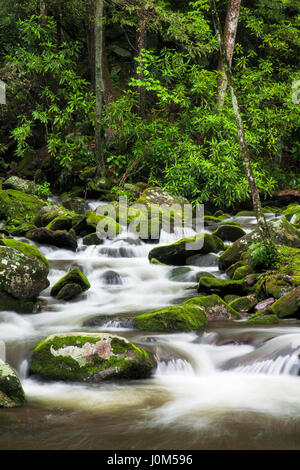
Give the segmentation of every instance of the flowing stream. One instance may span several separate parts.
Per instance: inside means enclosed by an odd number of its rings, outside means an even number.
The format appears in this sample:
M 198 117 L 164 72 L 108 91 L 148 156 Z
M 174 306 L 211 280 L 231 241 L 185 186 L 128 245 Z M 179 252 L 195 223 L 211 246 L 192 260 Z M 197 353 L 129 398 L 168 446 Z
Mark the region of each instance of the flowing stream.
M 159 334 L 155 332 L 138 332 L 131 327 L 130 316 L 170 304 L 176 304 L 196 295 L 196 271 L 209 271 L 218 276 L 225 277 L 217 268 L 218 256 L 208 255 L 201 257 L 201 265 L 195 265 L 177 281 L 170 279 L 174 267 L 150 264 L 146 256 L 153 245 L 136 240 L 128 232 L 100 246 L 83 246 L 80 240 L 77 253 L 48 246 L 38 246 L 49 261 L 51 268 L 49 276 L 51 286 L 72 267 L 78 266 L 88 278 L 92 287 L 79 301 L 69 302 L 58 301 L 50 297 L 50 287 L 40 296 L 48 302 L 41 313 L 23 316 L 12 312 L 0 312 L 0 339 L 5 341 L 7 349 L 7 360 L 19 373 L 28 401 L 26 407 L 0 411 L 1 449 L 244 449 L 300 449 L 300 322 L 289 320 L 278 326 L 259 327 L 247 325 L 244 321 L 213 323 L 203 334 L 189 333 Z M 43 383 L 28 377 L 28 363 L 32 349 L 47 335 L 64 331 L 109 331 L 153 350 L 158 358 L 158 366 L 150 379 L 130 382 L 93 385 L 57 382 Z M 174 235 L 162 232 L 159 244 L 169 243 L 190 234 L 178 229 Z M 254 218 L 244 217 L 240 221 L 249 231 L 255 222 Z

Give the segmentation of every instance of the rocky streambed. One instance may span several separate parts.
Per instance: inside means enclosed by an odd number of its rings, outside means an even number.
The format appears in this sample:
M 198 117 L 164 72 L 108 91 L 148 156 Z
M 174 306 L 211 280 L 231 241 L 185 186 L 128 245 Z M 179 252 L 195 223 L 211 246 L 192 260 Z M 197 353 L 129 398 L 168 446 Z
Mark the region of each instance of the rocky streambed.
M 1 449 L 233 449 L 286 448 L 300 449 L 300 359 L 299 287 L 300 235 L 290 206 L 286 213 L 268 213 L 268 218 L 274 226 L 281 258 L 281 265 L 274 270 L 255 271 L 247 254 L 248 245 L 255 240 L 255 218 L 251 215 L 206 217 L 201 251 L 185 253 L 186 238 L 195 236 L 192 230 L 175 229 L 172 233 L 160 232 L 160 239 L 153 243 L 142 241 L 123 229 L 114 239 L 93 243 L 96 223 L 92 201 L 85 216 L 51 206 L 38 208 L 32 215 L 31 227 L 19 228 L 12 239 L 9 216 L 1 238 L 2 270 L 11 273 L 12 259 L 19 270 L 23 265 L 27 268 L 18 276 L 4 275 L 2 286 L 3 303 L 0 315 L 0 338 L 6 345 L 6 364 L 10 364 L 14 387 L 7 387 L 7 365 L 2 367 L 1 393 L 7 395 L 1 410 Z M 72 240 L 70 245 L 61 244 L 57 237 L 59 231 Z

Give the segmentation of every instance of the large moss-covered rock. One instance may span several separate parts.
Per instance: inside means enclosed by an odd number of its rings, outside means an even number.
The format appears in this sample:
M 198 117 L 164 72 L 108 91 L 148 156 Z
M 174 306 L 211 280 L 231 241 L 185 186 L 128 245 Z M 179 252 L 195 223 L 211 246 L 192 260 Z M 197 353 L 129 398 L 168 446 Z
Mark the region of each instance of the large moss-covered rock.
M 0 245 L 2 246 L 6 246 L 14 249 L 24 254 L 29 257 L 35 258 L 41 261 L 45 266 L 48 271 L 47 272 L 49 271 L 49 265 L 48 261 L 45 257 L 38 249 L 35 245 L 32 245 L 28 243 L 22 242 L 18 240 L 12 239 L 8 239 L 2 238 L 4 239 L 0 239 Z
M 182 265 L 186 264 L 187 257 L 188 258 L 195 255 L 211 253 L 217 253 L 225 248 L 221 239 L 208 233 L 203 233 L 182 239 L 175 243 L 169 245 L 156 247 L 150 251 L 148 257 L 151 262 L 152 257 L 163 263 L 171 265 Z
M 274 303 L 270 306 L 271 311 L 275 314 L 280 318 L 289 317 L 294 316 L 292 317 L 300 318 L 300 287 L 297 287 L 279 299 Z
M 257 304 L 257 300 L 255 296 L 254 295 L 250 295 L 248 296 L 240 297 L 231 301 L 229 305 L 234 309 L 239 312 L 248 312 Z
M 24 391 L 21 384 L 20 380 L 14 370 L 7 364 L 0 360 L 0 408 L 9 408 L 21 406 L 25 403 L 26 399 Z
M 208 321 L 216 321 L 225 320 L 240 319 L 240 315 L 238 311 L 230 305 L 225 302 L 218 296 L 213 294 L 214 295 L 196 297 L 188 301 L 187 300 L 187 304 L 192 305 L 198 305 L 202 307 L 205 311 L 205 315 Z
M 231 241 L 233 242 L 245 235 L 246 235 L 246 233 L 243 229 L 236 225 L 229 225 L 225 224 L 227 225 L 220 225 L 213 233 L 213 235 L 217 236 L 223 240 L 224 241 Z
M 248 288 L 246 284 L 243 280 L 235 281 L 230 281 L 216 278 L 208 277 L 202 277 L 199 282 L 198 288 L 198 292 L 205 293 L 215 293 L 223 297 L 230 294 L 236 294 L 241 296 L 248 292 Z
M 207 322 L 204 309 L 200 304 L 195 304 L 187 301 L 182 304 L 174 306 L 169 306 L 136 316 L 132 321 L 135 327 L 140 330 L 163 331 L 190 331 L 203 329 Z
M 38 243 L 43 244 L 51 245 L 55 246 L 59 248 L 63 248 L 68 249 L 72 251 L 76 251 L 77 247 L 77 241 L 73 234 L 64 230 L 57 230 L 55 231 L 42 227 L 28 231 L 26 235 L 27 238 Z
M 56 218 L 61 216 L 65 216 L 68 212 L 64 207 L 57 204 L 53 204 L 51 205 L 42 207 L 39 211 L 34 220 L 35 225 L 38 227 L 46 227 L 50 222 Z
M 51 290 L 51 296 L 63 299 L 64 298 L 64 293 L 67 293 L 66 288 L 62 293 L 61 291 L 66 287 L 74 284 L 80 287 L 81 291 L 77 289 L 78 293 L 77 295 L 89 289 L 91 286 L 88 280 L 84 274 L 77 268 L 73 268 L 65 275 L 61 279 L 55 283 Z M 72 287 L 71 291 L 74 291 L 74 287 Z
M 179 205 L 188 204 L 189 201 L 185 198 L 180 196 L 175 196 L 171 194 L 167 191 L 163 190 L 159 187 L 150 187 L 143 191 L 137 202 L 140 203 L 144 203 L 148 205 L 158 205 L 160 206 L 164 204 L 170 206 L 177 204 Z
M 33 195 L 24 193 L 25 192 L 10 189 L 8 190 L 0 190 L 0 217 L 8 221 L 17 221 L 20 223 L 23 221 L 32 222 L 40 210 L 45 204 L 46 202 Z
M 219 267 L 221 270 L 225 270 L 238 261 L 239 261 L 241 254 L 246 251 L 253 242 L 260 242 L 260 234 L 258 228 L 233 243 L 219 258 Z M 268 223 L 271 229 L 274 233 L 274 239 L 276 244 L 280 245 L 284 245 L 289 247 L 300 248 L 300 231 L 297 229 L 285 219 L 277 219 Z
M 20 250 L 20 245 L 18 249 L 7 246 L 0 246 L 0 291 L 3 291 L 17 299 L 35 299 L 43 289 L 45 289 L 49 284 L 47 277 L 49 269 L 48 268 L 42 257 L 36 256 L 31 250 L 26 254 Z
M 96 383 L 104 380 L 117 379 L 137 379 L 149 377 L 154 367 L 154 362 L 151 355 L 144 350 L 123 338 L 105 333 L 77 333 L 72 332 L 52 335 L 43 340 L 33 351 L 30 367 L 30 373 L 47 380 L 54 380 L 75 381 Z
M 36 185 L 34 182 L 20 178 L 16 176 L 11 176 L 11 177 L 4 181 L 2 185 L 3 190 L 4 189 L 11 189 L 24 192 L 25 193 L 30 194 L 34 194 L 36 190 Z
M 86 224 L 90 231 L 90 233 L 97 232 L 100 236 L 100 237 L 106 234 L 110 235 L 112 238 L 120 233 L 121 233 L 122 229 L 120 225 L 116 220 L 111 217 L 99 214 L 95 211 L 87 210 L 86 213 Z

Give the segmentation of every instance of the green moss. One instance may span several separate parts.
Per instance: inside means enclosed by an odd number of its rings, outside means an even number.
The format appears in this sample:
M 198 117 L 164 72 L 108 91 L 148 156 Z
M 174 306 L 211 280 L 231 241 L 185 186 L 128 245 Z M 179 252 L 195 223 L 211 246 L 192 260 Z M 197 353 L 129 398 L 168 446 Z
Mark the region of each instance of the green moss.
M 32 222 L 41 208 L 45 205 L 44 201 L 33 195 L 24 193 L 25 192 L 9 189 L 11 190 L 0 190 L 0 215 L 3 219 L 8 220 L 17 220 L 27 222 Z
M 248 292 L 248 289 L 244 281 L 244 280 L 233 281 L 229 281 L 221 279 L 208 277 L 202 277 L 199 282 L 198 292 L 209 293 L 217 293 L 223 297 L 230 294 L 236 294 L 240 295 Z
M 198 305 L 204 308 L 206 317 L 210 320 L 229 319 L 240 319 L 240 315 L 238 311 L 230 305 L 229 305 L 217 295 L 214 294 L 212 295 L 196 297 L 184 303 L 187 305 Z
M 140 330 L 163 331 L 190 331 L 202 329 L 207 322 L 204 310 L 201 306 L 192 304 L 187 301 L 180 305 L 167 307 L 137 316 L 133 319 L 133 323 L 136 328 Z
M 0 245 L 9 247 L 13 248 L 29 257 L 38 258 L 47 268 L 49 271 L 49 265 L 48 261 L 45 257 L 38 249 L 36 246 L 26 243 L 12 239 L 1 239 L 0 241 Z
M 75 268 L 71 270 L 64 276 L 52 287 L 51 292 L 51 296 L 55 297 L 58 295 L 62 288 L 63 288 L 68 284 L 77 284 L 82 288 L 82 292 L 88 290 L 91 286 L 88 280 L 84 274 L 77 268 Z
M 242 297 L 232 300 L 229 305 L 234 309 L 239 312 L 248 312 L 258 303 L 256 297 L 252 295 L 248 296 Z
M 98 225 L 100 222 L 105 225 L 103 225 L 103 230 L 100 230 L 100 232 L 107 232 L 118 235 L 122 230 L 120 224 L 115 220 L 112 218 L 104 215 L 100 215 L 98 214 L 94 211 L 87 210 L 86 213 L 86 221 L 87 225 L 92 227 L 98 231 L 99 227 Z
M 149 376 L 153 367 L 153 363 L 148 353 L 135 345 L 122 338 L 104 334 L 89 334 L 82 333 L 76 334 L 50 336 L 41 342 L 33 351 L 30 369 L 30 374 L 37 374 L 44 378 L 52 380 L 62 380 L 96 382 L 102 380 L 117 378 L 135 379 Z M 100 345 L 91 352 L 90 344 Z M 85 353 L 83 348 L 87 348 Z
M 234 280 L 241 280 L 245 278 L 248 274 L 250 274 L 254 273 L 254 269 L 250 266 L 246 265 L 248 266 L 241 266 L 236 269 L 232 278 Z
M 275 324 L 279 323 L 279 319 L 278 319 L 277 315 L 273 314 L 265 314 L 261 312 L 257 312 L 257 313 L 248 318 L 247 323 L 262 325 L 266 325 Z

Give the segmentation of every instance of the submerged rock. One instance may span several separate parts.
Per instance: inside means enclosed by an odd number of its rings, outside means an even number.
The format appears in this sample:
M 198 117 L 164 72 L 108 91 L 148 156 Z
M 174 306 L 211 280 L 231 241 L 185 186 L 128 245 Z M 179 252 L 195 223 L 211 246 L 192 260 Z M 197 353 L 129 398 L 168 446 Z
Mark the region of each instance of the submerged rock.
M 46 380 L 54 380 L 73 381 L 97 383 L 105 380 L 120 379 L 139 379 L 149 377 L 155 365 L 152 355 L 123 338 L 105 333 L 76 333 L 72 332 L 52 335 L 43 340 L 33 351 L 30 367 L 30 374 L 37 375 Z
M 25 403 L 26 399 L 24 391 L 21 384 L 20 380 L 14 370 L 7 364 L 0 359 L 0 408 L 9 408 L 21 406 Z

